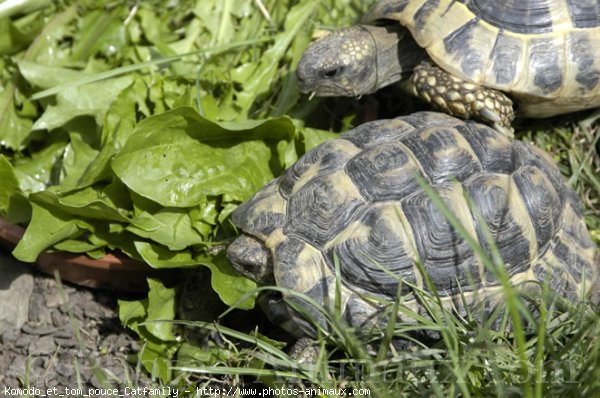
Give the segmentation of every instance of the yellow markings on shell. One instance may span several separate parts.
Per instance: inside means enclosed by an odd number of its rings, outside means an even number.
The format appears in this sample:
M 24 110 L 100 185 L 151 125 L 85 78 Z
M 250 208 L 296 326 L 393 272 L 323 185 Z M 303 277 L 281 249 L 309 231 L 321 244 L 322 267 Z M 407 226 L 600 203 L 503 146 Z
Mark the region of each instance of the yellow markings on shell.
M 448 309 L 457 309 L 457 313 L 464 313 L 464 302 L 472 310 L 473 306 L 484 301 L 488 302 L 494 305 L 504 302 L 506 296 L 504 287 L 498 283 L 493 285 L 483 286 L 479 289 L 462 293 L 440 297 L 440 301 L 443 308 Z M 533 269 L 529 268 L 521 273 L 513 275 L 510 279 L 510 285 L 517 289 L 529 291 L 534 290 L 540 290 Z
M 567 70 L 566 53 L 565 55 L 566 48 L 565 37 L 563 33 L 546 35 L 543 37 L 552 40 L 551 44 L 554 48 L 552 55 L 557 57 L 556 65 L 559 67 L 561 75 L 561 85 L 556 89 L 550 92 L 546 93 L 539 87 L 535 84 L 536 80 L 536 69 L 530 66 L 523 69 L 523 75 L 518 84 L 514 85 L 515 91 L 525 93 L 533 97 L 550 98 L 555 98 L 563 95 L 574 96 L 562 91 L 566 88 L 575 86 L 574 76 L 569 76 L 569 71 Z M 534 38 L 528 38 L 528 43 L 525 45 L 527 53 L 524 59 L 531 63 L 534 56 L 532 49 L 532 42 Z
M 523 284 L 531 282 L 539 282 L 532 267 L 528 267 L 526 270 L 520 273 L 515 274 L 510 277 L 510 282 L 512 286 L 520 285 Z
M 552 31 L 557 32 L 574 29 L 571 16 L 569 10 L 569 8 L 566 1 L 546 1 L 545 4 L 549 9 L 550 14 L 552 21 Z
M 332 182 L 331 185 L 333 187 L 332 198 L 332 202 L 337 203 L 343 203 L 352 198 L 357 199 L 364 200 L 362 196 L 358 190 L 356 186 L 348 174 L 342 169 L 341 169 L 330 174 L 326 178 Z
M 477 52 L 482 63 L 478 69 L 471 68 L 469 76 L 462 69 L 463 62 L 469 62 L 464 59 L 466 52 L 458 51 L 451 53 L 447 52 L 444 40 L 448 35 L 476 18 L 474 14 L 461 3 L 455 2 L 442 17 L 440 13 L 436 19 L 430 19 L 431 23 L 426 24 L 425 28 L 417 32 L 416 29 L 411 29 L 417 40 L 427 51 L 435 63 L 453 75 L 478 84 L 484 84 L 486 80 L 485 72 L 487 68 L 493 48 L 499 29 L 480 20 L 471 28 L 473 32 L 470 36 L 469 41 L 460 45 L 471 49 L 469 53 Z M 439 7 L 438 11 L 445 11 L 448 7 Z M 475 65 L 471 63 L 472 68 Z
M 416 167 L 418 170 L 420 175 L 422 176 L 426 176 L 427 174 L 423 168 L 421 164 L 421 162 L 408 147 L 401 143 L 399 143 L 399 145 L 404 153 L 408 155 L 412 164 L 416 165 Z M 406 224 L 404 225 L 408 225 L 410 224 Z
M 441 197 L 444 198 L 446 203 L 458 220 L 460 220 L 462 226 L 473 240 L 479 243 L 475 225 L 475 221 L 468 203 L 465 197 L 465 193 L 462 184 L 458 182 L 451 182 L 451 189 L 445 189 L 440 192 Z M 478 256 L 473 255 L 473 259 L 476 263 L 478 270 L 479 278 L 485 286 L 485 266 Z
M 508 207 L 515 223 L 519 226 L 523 236 L 529 243 L 529 250 L 530 248 L 529 259 L 530 262 L 535 260 L 538 254 L 538 249 L 537 238 L 534 225 L 533 225 L 528 211 L 517 185 L 512 177 L 507 177 L 510 178 L 507 185 L 507 189 Z
M 380 206 L 382 219 L 386 220 L 386 226 L 398 236 L 400 241 L 404 243 L 404 250 L 409 258 L 415 263 L 419 260 L 418 251 L 410 223 L 406 217 L 399 202 L 387 202 Z M 324 250 L 326 251 L 348 240 L 354 240 L 367 241 L 371 232 L 371 227 L 359 221 L 354 221 L 347 226 L 324 246 Z M 422 275 L 416 267 L 414 273 L 417 285 L 422 288 L 423 284 Z
M 342 153 L 349 159 L 361 151 L 360 148 L 356 147 L 353 143 L 347 140 L 343 139 L 337 139 L 328 142 L 327 145 L 329 145 L 329 151 L 333 152 Z M 322 168 L 322 164 L 319 162 L 310 166 L 307 171 L 302 174 L 299 178 L 294 185 L 292 190 L 292 194 L 296 192 L 300 189 L 309 181 L 315 177 Z
M 568 270 L 573 264 L 560 264 L 556 258 L 550 247 L 539 262 L 543 269 L 550 266 L 558 270 L 575 286 L 581 286 L 584 290 L 579 289 L 576 291 L 584 297 L 588 294 L 593 282 L 599 277 L 599 269 L 595 266 L 596 250 L 596 246 L 587 235 L 587 229 L 583 220 L 579 217 L 571 206 L 567 205 L 563 210 L 561 223 L 563 226 L 569 223 L 574 223 L 579 224 L 579 230 L 583 231 L 583 236 L 588 237 L 588 241 L 580 242 L 575 238 L 566 233 L 564 229 L 560 229 L 552 241 L 561 242 L 573 252 L 590 265 L 591 270 L 585 269 L 578 269 L 577 271 L 582 273 L 582 281 L 574 280 L 573 273 Z
M 367 240 L 372 228 L 359 221 L 354 221 L 346 226 L 343 230 L 325 244 L 324 249 L 326 251 L 339 244 L 348 240 L 364 238 L 364 240 Z
M 594 63 L 590 67 L 590 72 L 600 70 L 600 47 L 593 44 L 600 35 L 600 27 L 574 28 L 565 0 L 547 1 L 552 19 L 552 32 L 540 34 L 530 34 L 513 32 L 508 29 L 502 30 L 502 35 L 509 40 L 515 40 L 521 43 L 519 55 L 512 60 L 514 69 L 512 81 L 498 81 L 494 66 L 496 59 L 492 54 L 500 29 L 483 20 L 478 20 L 467 45 L 479 54 L 482 61 L 482 68 L 473 72 L 468 76 L 461 69 L 463 60 L 461 55 L 447 53 L 444 40 L 448 35 L 477 17 L 464 3 L 453 0 L 441 0 L 439 5 L 432 10 L 422 26 L 417 27 L 416 13 L 426 2 L 422 0 L 411 0 L 401 12 L 388 12 L 389 5 L 395 1 L 380 1 L 364 19 L 371 22 L 380 19 L 398 20 L 400 24 L 408 27 L 419 45 L 427 50 L 432 60 L 449 73 L 488 87 L 510 93 L 519 100 L 519 113 L 524 116 L 545 117 L 572 112 L 600 105 L 600 83 L 589 90 L 577 81 L 580 67 L 570 58 L 572 52 L 580 54 L 580 50 L 570 50 L 570 33 L 579 31 L 587 33 L 592 44 L 588 58 Z M 562 86 L 553 92 L 544 94 L 540 88 L 535 85 L 535 71 L 532 67 L 529 51 L 530 41 L 535 38 L 546 38 L 554 42 L 554 52 L 558 58 L 557 64 L 563 75 Z
M 404 244 L 404 249 L 407 254 L 413 261 L 413 273 L 415 277 L 415 283 L 419 288 L 423 289 L 424 283 L 421 272 L 417 266 L 417 262 L 420 262 L 417 246 L 411 225 L 399 203 L 392 203 L 383 210 L 383 214 L 387 220 L 397 220 L 400 222 L 392 222 L 388 223 L 388 227 L 394 231 Z
M 579 282 L 574 279 L 573 276 L 565 267 L 569 265 L 562 264 L 560 260 L 556 258 L 553 251 L 549 248 L 541 259 L 534 266 L 542 276 L 547 272 L 549 276 L 557 277 L 568 282 L 569 286 L 579 286 Z M 560 231 L 559 233 L 563 239 L 565 244 L 572 244 L 577 245 L 577 243 L 573 242 Z M 540 282 L 543 282 L 547 278 L 543 278 Z M 560 276 L 556 275 L 557 270 Z
M 390 1 L 378 1 L 369 11 L 362 20 L 369 23 L 383 18 L 387 19 L 398 20 L 405 26 L 412 18 L 412 15 L 419 9 L 426 0 L 410 0 L 400 12 L 390 12 L 386 9 L 394 0 Z
M 421 29 L 416 29 L 415 13 L 420 9 L 425 1 L 410 1 L 403 14 L 401 22 L 410 29 L 419 45 L 429 50 L 431 46 L 445 38 L 449 32 L 453 32 L 461 26 L 476 17 L 466 6 L 457 2 L 443 1 L 437 8 L 433 9 Z
M 452 134 L 457 144 L 448 148 L 442 152 L 436 152 L 436 156 L 438 153 L 440 157 L 446 156 L 450 156 L 458 150 L 464 150 L 469 154 L 470 158 L 476 160 L 479 164 L 479 158 L 472 148 L 471 145 L 464 136 L 454 129 L 452 129 Z
M 282 228 L 278 228 L 271 232 L 271 234 L 265 240 L 265 246 L 269 249 L 273 249 L 287 239 L 287 237 L 283 232 Z
M 594 86 L 588 87 L 582 82 L 577 81 L 578 74 L 580 73 L 580 67 L 573 58 L 584 56 L 585 62 L 592 64 L 586 65 L 588 68 L 588 73 L 592 74 L 600 70 L 600 49 L 597 44 L 600 37 L 600 27 L 596 27 L 583 30 L 576 30 L 565 32 L 565 66 L 566 70 L 565 75 L 565 79 L 566 83 L 561 93 L 561 97 L 571 99 L 571 103 L 566 104 L 567 107 L 571 107 L 575 104 L 581 106 L 584 104 L 600 104 L 600 83 L 596 82 Z M 581 48 L 581 43 L 585 43 L 587 48 Z M 560 104 L 559 106 L 565 106 L 565 104 Z
M 287 201 L 283 199 L 279 193 L 278 188 L 276 184 L 269 187 L 269 190 L 265 192 L 269 196 L 266 196 L 259 201 L 255 202 L 253 208 L 252 215 L 256 215 L 264 213 L 269 213 L 285 215 L 287 211 Z M 268 237 L 263 234 L 259 233 L 259 231 L 252 232 L 258 237 L 264 240 Z
M 292 190 L 292 194 L 296 193 L 300 189 L 308 182 L 314 178 L 318 173 L 321 169 L 320 163 L 315 163 L 308 168 L 299 178 L 294 185 Z
M 485 139 L 485 145 L 490 151 L 495 150 L 509 150 L 510 145 L 512 145 L 510 139 L 506 135 L 502 134 L 495 134 L 491 135 L 487 135 Z M 504 176 L 504 178 L 508 178 L 508 176 Z M 508 185 L 504 186 L 508 189 Z M 508 184 L 508 182 L 505 183 Z
M 441 159 L 453 157 L 457 151 L 463 150 L 469 153 L 470 157 L 478 161 L 478 158 L 471 146 L 464 136 L 458 132 L 455 128 L 449 128 L 444 130 L 444 134 L 448 135 L 452 135 L 453 139 L 455 140 L 456 144 L 442 149 L 435 152 L 436 157 Z M 428 140 L 432 134 L 435 134 L 439 133 L 440 129 L 439 127 L 433 127 L 428 129 L 424 129 L 420 134 L 420 138 L 424 141 Z M 420 162 L 415 162 L 418 164 Z
M 297 257 L 296 269 L 294 270 L 298 276 L 296 286 L 289 286 L 287 287 L 299 292 L 305 292 L 309 290 L 323 279 L 333 275 L 324 258 L 321 251 L 307 243 Z
M 574 112 L 579 110 L 588 109 L 590 104 L 600 104 L 600 84 L 590 93 L 597 93 L 598 94 L 579 95 L 574 98 L 568 96 L 554 99 L 542 99 L 525 95 L 512 95 L 518 100 L 519 106 L 519 114 L 523 116 L 541 118 L 552 116 L 559 114 Z
M 565 269 L 568 265 L 561 263 L 559 259 L 557 259 L 553 251 L 550 247 L 541 259 L 534 263 L 530 269 L 532 273 L 535 271 L 540 275 L 539 282 L 543 283 L 545 281 L 551 284 L 551 280 L 558 278 L 564 283 L 570 286 L 579 286 L 578 282 L 574 280 L 573 275 Z M 514 277 L 510 279 L 513 281 Z M 560 293 L 559 291 L 554 293 Z
M 548 166 L 557 172 L 560 172 L 556 164 L 556 162 L 551 155 L 547 152 L 536 147 L 533 147 L 534 151 L 539 155 L 544 158 L 544 159 L 548 164 Z

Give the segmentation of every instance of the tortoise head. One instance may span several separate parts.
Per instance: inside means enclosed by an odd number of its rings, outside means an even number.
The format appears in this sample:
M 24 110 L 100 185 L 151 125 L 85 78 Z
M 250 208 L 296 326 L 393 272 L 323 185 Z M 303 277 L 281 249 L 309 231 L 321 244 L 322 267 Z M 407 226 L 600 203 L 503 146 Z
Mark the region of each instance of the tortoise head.
M 248 234 L 242 234 L 227 247 L 227 256 L 232 265 L 237 272 L 255 281 L 261 285 L 275 285 L 272 258 L 270 250 L 265 246 L 264 242 Z
M 377 91 L 378 89 L 401 80 L 404 74 L 410 73 L 415 65 L 424 57 L 424 51 L 418 47 L 406 29 L 396 23 L 384 26 L 358 25 L 335 31 L 316 41 L 308 47 L 300 61 L 296 72 L 301 93 L 322 96 L 359 96 Z

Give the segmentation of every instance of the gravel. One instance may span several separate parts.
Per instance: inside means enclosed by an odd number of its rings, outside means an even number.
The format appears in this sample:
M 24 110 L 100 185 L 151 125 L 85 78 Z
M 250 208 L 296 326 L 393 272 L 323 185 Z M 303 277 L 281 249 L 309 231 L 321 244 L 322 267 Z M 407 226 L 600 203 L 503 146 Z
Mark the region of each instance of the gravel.
M 29 266 L 12 260 L 6 252 L 0 252 L 0 297 L 12 300 L 10 305 L 0 306 L 0 379 L 0 395 L 4 394 L 6 388 L 11 389 L 35 388 L 45 394 L 48 388 L 56 387 L 57 394 L 64 394 L 66 388 L 87 391 L 91 388 L 106 388 L 143 387 L 149 385 L 148 375 L 136 369 L 136 354 L 139 349 L 136 337 L 122 326 L 116 312 L 118 299 L 134 299 L 114 292 L 96 290 L 59 283 L 52 277 L 31 271 Z

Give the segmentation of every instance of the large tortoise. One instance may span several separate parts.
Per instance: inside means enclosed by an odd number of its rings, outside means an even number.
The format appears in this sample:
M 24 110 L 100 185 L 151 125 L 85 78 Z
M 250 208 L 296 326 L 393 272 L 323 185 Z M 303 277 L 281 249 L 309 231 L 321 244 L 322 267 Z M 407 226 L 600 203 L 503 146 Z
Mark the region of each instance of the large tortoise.
M 512 140 L 488 126 L 439 113 L 423 112 L 400 118 L 367 123 L 313 149 L 281 176 L 271 182 L 233 212 L 232 221 L 244 232 L 227 248 L 227 255 L 236 270 L 264 285 L 274 285 L 303 294 L 322 304 L 333 304 L 336 290 L 336 261 L 339 267 L 343 318 L 354 327 L 384 324 L 376 319 L 396 297 L 399 284 L 405 298 L 402 304 L 424 314 L 424 310 L 411 292 L 414 287 L 430 291 L 417 264 L 421 264 L 445 305 L 464 313 L 463 300 L 471 307 L 480 302 L 495 303 L 502 297 L 502 288 L 491 270 L 486 268 L 467 241 L 451 225 L 423 188 L 423 181 L 428 182 L 489 256 L 492 249 L 485 235 L 488 228 L 505 264 L 505 270 L 512 284 L 535 294 L 544 283 L 553 292 L 574 303 L 591 297 L 596 302 L 600 296 L 600 260 L 584 223 L 581 204 L 575 192 L 568 187 L 551 159 L 540 150 L 529 144 Z M 268 312 L 288 329 L 310 334 L 312 329 L 280 301 L 270 300 Z M 285 296 L 324 323 L 312 307 L 294 294 L 283 292 Z
M 381 0 L 364 16 L 362 24 L 336 31 L 313 43 L 305 52 L 297 70 L 301 92 L 324 96 L 360 96 L 410 76 L 406 83 L 410 91 L 448 113 L 465 118 L 477 118 L 492 124 L 501 131 L 510 132 L 510 125 L 514 116 L 511 98 L 517 101 L 519 114 L 528 117 L 545 117 L 600 106 L 600 2 L 596 0 Z

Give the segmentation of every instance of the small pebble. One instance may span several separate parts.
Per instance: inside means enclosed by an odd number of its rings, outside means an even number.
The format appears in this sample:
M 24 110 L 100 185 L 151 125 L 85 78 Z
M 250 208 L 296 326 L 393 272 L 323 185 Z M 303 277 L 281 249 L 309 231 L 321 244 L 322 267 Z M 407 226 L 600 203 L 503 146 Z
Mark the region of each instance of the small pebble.
M 52 336 L 44 336 L 32 342 L 29 346 L 29 355 L 49 355 L 55 352 L 57 347 Z

